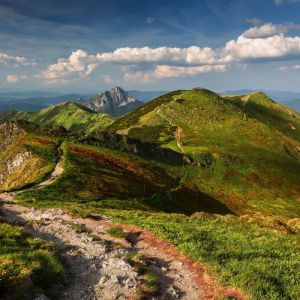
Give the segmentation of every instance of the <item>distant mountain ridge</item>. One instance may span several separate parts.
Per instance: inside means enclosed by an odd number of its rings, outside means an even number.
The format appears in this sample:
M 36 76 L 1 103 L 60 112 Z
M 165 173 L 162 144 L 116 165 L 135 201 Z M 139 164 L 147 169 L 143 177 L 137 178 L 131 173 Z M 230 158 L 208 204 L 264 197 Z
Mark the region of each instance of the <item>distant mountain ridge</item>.
M 113 116 L 121 116 L 136 109 L 144 104 L 143 102 L 135 98 L 128 92 L 124 90 L 120 87 L 115 87 L 110 90 L 103 93 L 101 93 L 87 101 L 83 100 L 78 101 L 80 104 L 96 112 L 109 114 Z
M 53 105 L 68 101 L 76 101 L 79 99 L 89 99 L 93 94 L 88 95 L 78 94 L 69 94 L 61 95 L 53 93 L 31 92 L 33 93 L 27 92 L 28 93 L 23 93 L 0 93 L 0 112 L 13 111 L 21 111 L 28 112 L 37 111 Z
M 80 131 L 89 132 L 95 131 L 102 130 L 107 126 L 114 122 L 115 119 L 111 116 L 106 114 L 99 114 L 75 102 L 65 102 L 57 105 L 51 106 L 35 112 L 18 112 L 16 111 L 0 113 L 0 122 L 5 122 L 9 121 L 22 120 L 32 122 L 32 123 L 44 126 L 45 125 L 52 125 L 61 126 L 68 130 L 72 132 L 76 132 Z

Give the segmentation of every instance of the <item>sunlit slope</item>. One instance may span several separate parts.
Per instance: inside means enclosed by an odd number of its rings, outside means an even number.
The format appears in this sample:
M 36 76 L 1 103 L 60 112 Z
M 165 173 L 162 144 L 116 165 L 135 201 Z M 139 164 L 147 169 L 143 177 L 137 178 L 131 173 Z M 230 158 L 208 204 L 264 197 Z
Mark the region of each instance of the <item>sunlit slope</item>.
M 23 124 L 20 122 L 12 122 L 0 124 L 0 187 L 0 191 L 15 189 L 24 186 L 38 182 L 43 179 L 45 175 L 51 171 L 55 163 L 56 157 L 56 148 L 57 146 L 54 140 L 48 137 L 44 137 L 35 135 L 28 129 L 28 124 Z
M 300 114 L 297 112 L 287 107 L 276 102 L 263 93 L 257 92 L 242 96 L 225 96 L 226 99 L 230 100 L 238 106 L 242 110 L 247 114 L 252 117 L 256 118 L 262 122 L 276 129 L 280 132 L 287 136 L 289 136 L 296 140 L 300 141 Z
M 79 131 L 83 131 L 90 132 L 103 129 L 114 121 L 114 118 L 108 115 L 104 114 L 98 114 L 76 103 L 70 102 L 66 102 L 35 112 L 9 112 L 0 114 L 0 120 L 8 121 L 13 120 L 24 120 L 32 122 L 41 125 L 55 125 L 62 126 L 67 129 L 74 132 Z
M 258 115 L 251 114 L 234 101 L 223 98 L 213 92 L 203 89 L 195 89 L 187 91 L 177 91 L 158 98 L 120 119 L 108 127 L 108 131 L 123 134 L 149 142 L 158 143 L 163 147 L 168 147 L 174 150 L 191 156 L 198 167 L 188 166 L 181 170 L 184 180 L 196 183 L 201 190 L 226 203 L 230 208 L 239 213 L 257 210 L 278 214 L 299 215 L 300 169 L 300 146 L 298 138 L 299 128 L 297 124 L 298 116 L 289 116 L 297 121 L 281 121 L 291 123 L 294 128 L 287 124 L 291 131 L 280 130 L 276 117 L 272 117 L 271 110 L 266 106 L 266 112 L 262 112 Z

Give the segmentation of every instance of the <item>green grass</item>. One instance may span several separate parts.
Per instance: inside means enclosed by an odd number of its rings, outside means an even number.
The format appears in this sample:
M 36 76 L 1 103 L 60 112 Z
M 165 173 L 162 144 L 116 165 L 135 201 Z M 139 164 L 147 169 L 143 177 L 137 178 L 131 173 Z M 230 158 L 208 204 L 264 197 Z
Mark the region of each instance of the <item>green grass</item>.
M 179 250 L 196 260 L 210 266 L 210 271 L 218 278 L 221 285 L 237 287 L 249 295 L 250 299 L 298 299 L 300 295 L 300 259 L 299 234 L 288 234 L 262 227 L 242 220 L 234 216 L 222 217 L 199 216 L 189 217 L 179 215 L 138 212 L 112 211 L 105 211 L 117 222 L 132 223 L 152 231 L 162 238 L 178 245 Z
M 104 209 L 85 203 L 64 202 L 63 204 L 55 201 L 49 202 L 38 201 L 33 204 L 35 206 L 43 206 L 54 207 L 62 205 L 73 213 L 88 216 L 93 213 L 111 216 L 115 222 L 133 224 L 152 231 L 161 238 L 176 244 L 179 250 L 191 258 L 207 265 L 211 275 L 218 279 L 220 285 L 236 287 L 249 296 L 249 299 L 283 300 L 298 299 L 300 287 L 300 239 L 299 228 L 287 219 L 283 220 L 272 217 L 261 217 L 256 219 L 252 217 L 219 216 L 197 213 L 189 217 L 179 214 L 172 214 L 134 210 Z M 24 205 L 32 205 L 26 201 Z
M 125 238 L 126 236 L 127 235 L 123 232 L 122 228 L 118 227 L 111 227 L 113 228 L 109 228 L 106 232 L 112 236 L 114 237 L 121 238 Z
M 237 214 L 243 214 L 259 210 L 267 214 L 275 214 L 292 217 L 300 216 L 299 200 L 300 144 L 300 118 L 299 114 L 274 102 L 263 94 L 257 93 L 242 97 L 222 97 L 210 91 L 203 89 L 196 89 L 185 91 L 178 91 L 164 95 L 146 104 L 137 110 L 119 119 L 105 130 L 124 134 L 145 141 L 159 144 L 164 147 L 180 152 L 175 139 L 176 127 L 181 129 L 180 143 L 182 148 L 200 167 L 186 166 L 177 170 L 184 184 L 194 183 L 200 191 L 222 203 Z
M 38 207 L 62 207 L 81 215 L 103 214 L 113 217 L 116 222 L 135 224 L 152 231 L 160 237 L 176 244 L 181 251 L 195 260 L 208 265 L 211 273 L 218 278 L 221 285 L 238 287 L 252 299 L 299 299 L 300 279 L 299 231 L 293 224 L 299 222 L 295 218 L 300 216 L 299 200 L 300 148 L 298 137 L 298 116 L 288 111 L 283 113 L 281 107 L 260 96 L 247 100 L 246 105 L 238 101 L 246 101 L 237 97 L 233 99 L 222 98 L 207 90 L 176 91 L 158 98 L 115 122 L 107 130 L 130 135 L 179 151 L 172 127 L 182 128 L 181 146 L 197 165 L 173 166 L 98 147 L 73 143 L 64 144 L 64 174 L 51 185 L 40 190 L 28 191 L 18 195 L 17 199 L 24 205 Z M 241 217 L 194 213 L 198 211 L 223 214 L 249 215 Z M 293 124 L 287 129 L 285 122 Z M 256 219 L 257 211 L 262 215 Z M 279 115 L 281 121 L 276 125 Z
M 66 144 L 64 147 L 64 173 L 51 185 L 39 190 L 29 190 L 17 196 L 19 200 L 30 205 L 38 205 L 51 203 L 55 203 L 62 206 L 69 202 L 74 203 L 88 203 L 96 208 L 118 208 L 173 212 L 182 212 L 188 214 L 201 210 L 210 212 L 227 213 L 231 212 L 224 205 L 197 190 L 193 186 L 181 185 L 179 177 L 168 167 L 119 152 L 92 146 L 76 144 Z
M 1 299 L 12 299 L 21 300 L 32 299 L 36 293 L 44 293 L 51 297 L 55 298 L 58 294 L 60 287 L 65 282 L 65 273 L 63 265 L 57 249 L 53 244 L 29 236 L 24 233 L 21 227 L 13 226 L 0 222 L 0 291 Z
M 138 300 L 143 299 L 148 299 L 157 296 L 159 292 L 160 286 L 159 281 L 159 277 L 151 269 L 151 264 L 148 258 L 143 255 L 138 254 L 138 252 L 130 252 L 125 255 L 125 258 L 128 262 L 135 270 L 139 274 L 143 276 L 142 285 L 136 290 L 134 299 Z
M 115 119 L 109 115 L 103 114 L 98 114 L 84 107 L 77 103 L 67 102 L 60 104 L 46 108 L 36 112 L 9 112 L 0 114 L 0 121 L 26 120 L 39 125 L 55 125 L 62 126 L 68 130 L 72 132 L 89 132 L 101 130 L 111 124 Z

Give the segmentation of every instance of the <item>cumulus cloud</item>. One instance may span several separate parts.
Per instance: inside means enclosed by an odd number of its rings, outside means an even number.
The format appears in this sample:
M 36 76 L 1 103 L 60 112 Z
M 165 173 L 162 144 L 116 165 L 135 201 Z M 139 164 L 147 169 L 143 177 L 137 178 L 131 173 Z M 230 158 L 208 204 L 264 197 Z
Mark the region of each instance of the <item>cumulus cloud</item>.
M 154 68 L 156 69 L 146 72 L 139 71 L 132 73 L 125 73 L 123 78 L 125 82 L 126 81 L 142 83 L 150 83 L 154 82 L 158 79 L 167 78 L 172 78 L 189 76 L 197 74 L 206 73 L 215 71 L 216 72 L 226 72 L 226 65 L 210 65 L 200 66 L 184 67 L 164 65 L 159 65 Z
M 216 53 L 212 48 L 206 47 L 202 48 L 197 46 L 192 46 L 187 48 L 167 47 L 149 48 L 151 47 L 133 48 L 127 47 L 123 48 L 119 48 L 112 52 L 103 53 L 99 53 L 95 56 L 99 62 L 107 62 L 127 65 L 130 64 L 147 64 L 160 63 L 174 65 L 200 65 L 215 64 L 217 61 L 217 57 Z
M 19 66 L 23 66 L 33 65 L 37 64 L 33 61 L 21 56 L 12 56 L 5 53 L 0 53 L 0 63 L 3 63 L 10 66 L 16 67 Z
M 276 24 L 268 23 L 260 26 L 254 26 L 243 33 L 236 39 L 227 42 L 223 47 L 215 49 L 208 47 L 191 46 L 186 48 L 170 47 L 159 47 L 155 48 L 147 47 L 135 48 L 127 47 L 119 48 L 110 52 L 101 52 L 94 55 L 89 55 L 86 51 L 80 50 L 74 51 L 69 58 L 60 58 L 56 63 L 51 65 L 44 71 L 40 72 L 37 76 L 47 82 L 53 83 L 67 81 L 76 78 L 86 77 L 92 74 L 95 69 L 100 65 L 106 63 L 119 65 L 125 81 L 137 81 L 145 83 L 149 83 L 161 78 L 170 78 L 186 76 L 210 72 L 224 72 L 230 64 L 236 63 L 239 66 L 246 65 L 254 61 L 283 60 L 300 57 L 300 36 L 289 37 L 285 35 L 289 30 L 299 29 L 300 25 L 296 24 Z M 102 78 L 105 83 L 111 83 L 112 79 L 105 74 Z
M 265 38 L 261 38 L 249 39 L 242 35 L 238 39 L 227 42 L 225 46 L 222 51 L 222 56 L 223 62 L 229 63 L 231 62 L 244 60 L 245 61 L 263 59 L 277 59 L 279 60 L 285 58 L 300 56 L 300 37 L 286 37 L 282 34 L 277 35 Z
M 57 63 L 50 65 L 47 70 L 37 74 L 36 77 L 40 78 L 49 83 L 56 83 L 62 80 L 68 80 L 73 79 L 79 77 L 86 77 L 92 74 L 97 65 L 95 62 L 95 58 L 87 53 L 86 51 L 80 50 L 72 52 L 69 58 L 65 59 L 62 58 L 58 59 Z
M 271 23 L 267 23 L 259 27 L 257 26 L 256 26 L 246 31 L 243 35 L 244 37 L 249 39 L 262 38 L 266 38 L 271 36 L 278 35 L 283 33 L 287 33 L 288 31 L 296 29 L 300 29 L 300 25 L 298 24 L 288 23 L 290 24 L 276 25 Z

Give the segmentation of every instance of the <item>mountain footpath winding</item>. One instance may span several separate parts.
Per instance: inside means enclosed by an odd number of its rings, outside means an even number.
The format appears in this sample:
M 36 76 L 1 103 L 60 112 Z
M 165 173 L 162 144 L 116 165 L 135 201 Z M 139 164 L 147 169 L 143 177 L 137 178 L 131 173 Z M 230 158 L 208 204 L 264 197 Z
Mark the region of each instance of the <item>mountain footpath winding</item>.
M 21 225 L 28 234 L 54 243 L 60 250 L 67 266 L 69 281 L 61 292 L 60 299 L 142 299 L 190 299 L 215 299 L 220 295 L 228 295 L 238 299 L 243 299 L 235 290 L 227 289 L 218 289 L 214 281 L 207 275 L 205 267 L 189 259 L 178 252 L 173 244 L 165 242 L 159 239 L 150 232 L 133 226 L 116 224 L 105 217 L 97 215 L 92 219 L 73 216 L 62 209 L 37 209 L 23 207 L 15 202 L 15 195 L 25 190 L 34 189 L 40 189 L 52 183 L 63 173 L 62 162 L 60 158 L 50 176 L 42 182 L 32 187 L 16 192 L 0 194 L 1 208 L 3 214 L 8 223 Z M 108 233 L 111 230 L 117 228 L 125 234 L 121 237 L 116 237 Z M 47 299 L 42 295 L 37 295 L 36 299 Z M 152 278 L 149 285 L 149 276 Z M 144 287 L 142 295 L 141 287 Z

